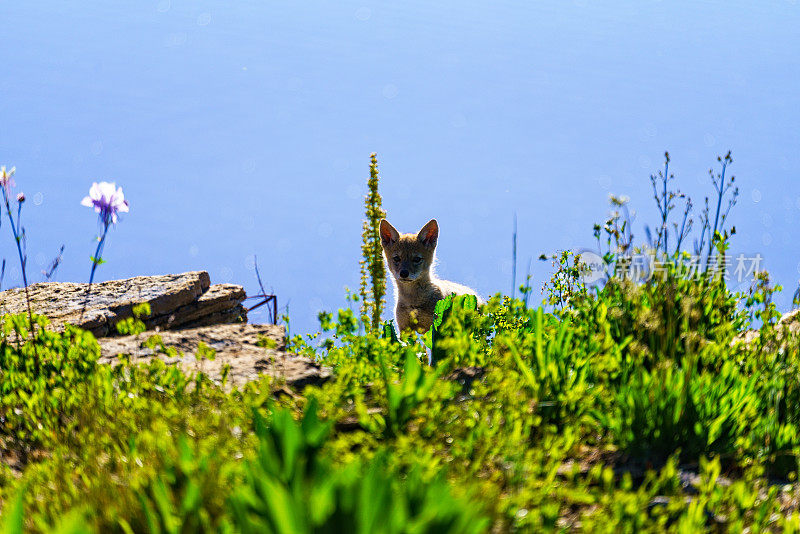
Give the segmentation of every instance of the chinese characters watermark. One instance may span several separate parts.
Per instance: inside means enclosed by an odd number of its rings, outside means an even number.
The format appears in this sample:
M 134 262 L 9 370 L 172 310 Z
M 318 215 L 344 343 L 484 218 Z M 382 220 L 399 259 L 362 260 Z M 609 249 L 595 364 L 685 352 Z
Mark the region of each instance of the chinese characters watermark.
M 753 281 L 764 269 L 764 258 L 760 253 L 750 254 L 740 253 L 735 256 L 724 255 L 714 256 L 706 260 L 696 255 L 685 255 L 676 259 L 662 259 L 651 253 L 642 253 L 620 256 L 610 265 L 602 256 L 592 251 L 579 251 L 575 254 L 580 256 L 580 263 L 584 265 L 584 275 L 581 280 L 587 284 L 593 284 L 609 277 L 627 279 L 637 282 L 647 282 L 655 278 L 665 278 L 671 268 L 698 279 L 718 276 L 729 282 L 743 283 L 747 281 Z

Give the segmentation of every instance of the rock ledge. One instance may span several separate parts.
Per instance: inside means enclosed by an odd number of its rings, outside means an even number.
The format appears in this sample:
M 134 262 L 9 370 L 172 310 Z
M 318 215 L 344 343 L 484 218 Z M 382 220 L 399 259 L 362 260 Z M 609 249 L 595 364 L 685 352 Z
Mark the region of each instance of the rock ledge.
M 330 378 L 330 371 L 310 359 L 285 352 L 285 332 L 283 326 L 273 325 L 231 324 L 162 332 L 158 333 L 164 346 L 151 349 L 144 345 L 156 332 L 146 332 L 140 335 L 99 339 L 101 347 L 101 363 L 114 364 L 120 354 L 128 354 L 134 363 L 145 362 L 157 357 L 169 364 L 178 365 L 187 372 L 202 371 L 213 380 L 220 382 L 225 364 L 229 365 L 228 384 L 238 386 L 257 379 L 260 373 L 266 374 L 294 388 L 301 389 L 308 385 L 318 385 Z M 202 341 L 216 352 L 214 360 L 196 358 L 198 346 Z M 179 353 L 175 356 L 170 355 L 170 347 Z
M 181 274 L 157 276 L 143 276 L 94 284 L 85 312 L 81 314 L 88 287 L 86 283 L 38 283 L 29 287 L 33 313 L 49 317 L 53 330 L 62 331 L 68 323 L 93 333 L 101 346 L 101 363 L 114 365 L 120 354 L 128 354 L 133 362 L 144 362 L 157 358 L 190 372 L 203 371 L 213 380 L 221 383 L 224 367 L 229 366 L 227 384 L 239 386 L 264 374 L 295 388 L 322 383 L 330 377 L 330 370 L 309 359 L 285 352 L 285 332 L 283 326 L 246 324 L 247 312 L 243 305 L 246 295 L 242 286 L 230 284 L 211 285 L 207 271 L 194 271 Z M 151 316 L 142 318 L 148 331 L 136 336 L 117 336 L 116 324 L 133 316 L 133 307 L 144 302 L 151 306 Z M 26 313 L 27 309 L 24 289 L 18 288 L 0 292 L 0 313 Z M 199 343 L 204 343 L 216 352 L 214 360 L 196 358 Z M 147 348 L 146 341 L 160 335 L 161 343 L 155 349 Z
M 211 285 L 208 273 L 204 271 L 195 271 L 176 275 L 144 276 L 93 284 L 85 312 L 81 315 L 88 287 L 87 283 L 37 283 L 29 287 L 33 313 L 50 317 L 54 329 L 63 330 L 65 324 L 78 326 L 93 333 L 97 337 L 116 335 L 116 323 L 132 316 L 132 307 L 147 302 L 151 308 L 151 316 L 143 319 L 148 329 L 171 329 L 246 321 L 246 311 L 242 305 L 246 296 L 243 287 L 229 284 Z M 0 292 L 0 309 L 4 313 L 23 313 L 27 311 L 24 289 L 18 288 Z

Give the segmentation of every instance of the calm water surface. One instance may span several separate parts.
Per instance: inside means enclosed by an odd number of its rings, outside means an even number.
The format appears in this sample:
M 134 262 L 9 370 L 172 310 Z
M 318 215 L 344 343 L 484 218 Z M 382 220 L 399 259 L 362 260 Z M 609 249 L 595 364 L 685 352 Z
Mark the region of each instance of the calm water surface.
M 741 196 L 731 220 L 737 227 L 734 250 L 762 254 L 766 265 L 788 289 L 778 302 L 786 310 L 800 274 L 800 175 L 800 33 L 800 5 L 794 1 L 744 1 L 496 2 L 243 2 L 146 0 L 113 3 L 87 0 L 80 2 L 1 2 L 0 164 L 17 165 L 17 184 L 29 197 L 24 214 L 28 234 L 31 276 L 35 280 L 62 243 L 67 247 L 58 280 L 87 280 L 97 225 L 92 213 L 78 204 L 94 180 L 114 180 L 123 186 L 132 210 L 113 232 L 98 279 L 207 268 L 215 282 L 236 282 L 255 292 L 254 256 L 282 307 L 288 302 L 295 332 L 314 329 L 318 310 L 342 307 L 345 286 L 357 288 L 362 205 L 370 151 L 379 152 L 384 202 L 391 221 L 403 231 L 415 231 L 433 216 L 440 220 L 440 273 L 489 293 L 511 290 L 511 224 L 515 212 L 519 221 L 519 272 L 524 273 L 528 258 L 567 247 L 592 247 L 591 225 L 606 216 L 608 193 L 629 194 L 638 213 L 635 233 L 643 239 L 643 222 L 655 218 L 648 176 L 661 166 L 664 149 L 670 151 L 680 187 L 700 201 L 711 192 L 706 170 L 730 148 Z M 12 261 L 14 244 L 5 226 L 0 231 L 0 254 Z M 533 260 L 534 285 L 538 288 L 549 275 L 549 265 Z

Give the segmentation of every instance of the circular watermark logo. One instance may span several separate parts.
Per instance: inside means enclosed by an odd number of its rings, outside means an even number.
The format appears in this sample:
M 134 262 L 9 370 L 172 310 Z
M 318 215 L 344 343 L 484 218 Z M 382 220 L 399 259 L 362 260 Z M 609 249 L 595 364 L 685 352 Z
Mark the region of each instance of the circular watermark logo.
M 579 262 L 585 266 L 581 280 L 585 284 L 593 284 L 605 278 L 607 274 L 607 266 L 603 258 L 596 252 L 589 250 L 579 250 L 575 252 L 575 256 L 579 258 Z

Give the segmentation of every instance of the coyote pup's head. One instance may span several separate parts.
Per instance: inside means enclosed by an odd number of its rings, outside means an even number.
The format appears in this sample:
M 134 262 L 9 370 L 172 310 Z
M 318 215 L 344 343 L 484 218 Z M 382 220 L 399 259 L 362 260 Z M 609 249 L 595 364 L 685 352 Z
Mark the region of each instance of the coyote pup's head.
M 434 218 L 430 221 L 416 234 L 401 234 L 384 218 L 380 223 L 380 235 L 384 252 L 390 271 L 398 283 L 410 283 L 420 278 L 429 276 L 438 237 L 438 223 Z

